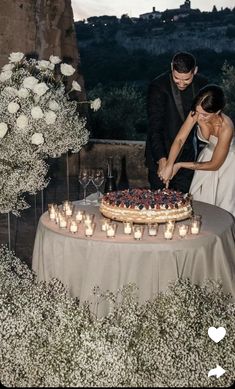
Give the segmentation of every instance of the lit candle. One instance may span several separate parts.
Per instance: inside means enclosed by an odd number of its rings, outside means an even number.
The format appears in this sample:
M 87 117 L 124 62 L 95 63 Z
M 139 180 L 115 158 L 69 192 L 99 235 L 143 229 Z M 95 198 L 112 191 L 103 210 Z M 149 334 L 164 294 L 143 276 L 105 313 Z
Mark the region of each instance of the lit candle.
M 115 223 L 111 223 L 109 224 L 108 225 L 106 231 L 106 236 L 109 237 L 115 237 L 116 228 L 116 224 Z
M 66 228 L 67 227 L 67 223 L 66 219 L 65 219 L 61 217 L 59 223 L 60 228 Z
M 55 220 L 56 219 L 56 215 L 55 211 L 51 210 L 49 215 L 50 219 L 51 220 Z
M 179 236 L 182 238 L 185 237 L 188 231 L 188 225 L 182 224 L 181 225 L 180 224 L 178 228 L 179 232 Z
M 137 225 L 133 226 L 133 231 L 134 239 L 139 240 L 142 238 L 143 232 L 143 226 L 142 226 Z
M 102 231 L 106 231 L 108 226 L 110 222 L 110 219 L 102 219 L 101 222 L 101 229 Z
M 84 211 L 82 211 L 78 210 L 75 217 L 77 221 L 81 222 L 83 218 Z
M 132 224 L 129 222 L 124 222 L 124 234 L 131 234 L 132 230 Z
M 198 234 L 199 232 L 199 225 L 198 227 L 197 223 L 192 223 L 191 228 L 191 234 Z
M 92 236 L 94 231 L 94 225 L 89 223 L 88 225 L 85 225 L 85 235 L 88 237 Z
M 148 227 L 148 232 L 149 236 L 155 236 L 157 235 L 157 231 L 158 225 L 154 223 L 155 224 L 149 224 Z
M 167 229 L 164 231 L 164 235 L 165 239 L 172 239 L 173 235 L 173 232 L 171 230 Z
M 67 216 L 71 216 L 73 212 L 72 207 L 68 206 L 65 211 L 65 212 Z
M 78 231 L 78 229 L 76 221 L 72 220 L 70 226 L 70 231 L 74 233 Z
M 92 223 L 94 218 L 94 214 L 86 214 L 84 220 L 84 222 L 85 226 L 91 224 Z

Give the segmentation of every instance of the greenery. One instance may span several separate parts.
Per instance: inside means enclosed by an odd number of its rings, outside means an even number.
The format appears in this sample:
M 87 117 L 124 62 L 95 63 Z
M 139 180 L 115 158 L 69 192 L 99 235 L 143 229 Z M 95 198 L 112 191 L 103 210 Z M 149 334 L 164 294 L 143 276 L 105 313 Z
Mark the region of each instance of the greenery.
M 222 69 L 223 74 L 222 81 L 222 85 L 221 85 L 224 91 L 226 98 L 227 102 L 226 107 L 226 111 L 233 121 L 235 124 L 235 96 L 234 92 L 235 88 L 235 68 L 234 66 L 230 66 L 226 61 Z
M 97 112 L 91 114 L 90 116 L 91 122 L 90 123 L 92 131 L 90 135 L 94 138 L 114 139 L 145 140 L 146 134 L 147 119 L 146 114 L 146 102 L 143 93 L 138 87 L 125 84 L 123 87 L 106 88 L 99 84 L 87 94 L 90 100 L 99 93 L 102 102 L 102 108 Z
M 88 18 L 88 23 L 80 22 L 75 23 L 75 27 L 80 50 L 82 69 L 88 94 L 92 96 L 97 88 L 102 96 L 103 101 L 108 101 L 102 111 L 97 115 L 92 114 L 91 123 L 93 133 L 96 138 L 103 138 L 120 139 L 121 133 L 123 139 L 144 140 L 147 130 L 146 93 L 149 82 L 158 75 L 168 70 L 174 52 L 166 52 L 158 55 L 150 51 L 151 47 L 135 50 L 128 42 L 129 38 L 138 41 L 141 47 L 141 39 L 145 39 L 147 46 L 148 38 L 159 37 L 161 44 L 165 37 L 181 40 L 181 37 L 198 37 L 198 44 L 202 43 L 202 47 L 191 51 L 196 56 L 199 68 L 199 72 L 205 75 L 211 83 L 223 84 L 224 71 L 221 71 L 226 61 L 230 66 L 235 66 L 235 54 L 232 50 L 217 52 L 213 51 L 213 42 L 222 39 L 232 39 L 235 31 L 235 8 L 231 10 L 227 8 L 218 11 L 214 6 L 213 12 L 202 12 L 198 10 L 183 19 L 172 21 L 172 9 L 162 13 L 162 17 L 150 20 L 138 19 L 132 19 L 124 14 L 119 20 L 114 16 L 104 16 Z M 117 100 L 118 107 L 110 103 L 113 94 L 121 96 L 121 90 L 125 91 L 125 101 L 127 109 L 124 113 L 124 122 L 119 120 L 122 110 L 122 103 Z M 142 106 L 141 110 L 128 112 L 128 108 L 133 106 L 133 88 L 140 97 Z M 202 33 L 210 38 L 212 43 L 212 49 L 203 47 Z M 141 111 L 140 124 L 136 128 L 137 118 Z M 230 92 L 226 91 L 230 97 L 234 91 L 231 87 Z M 126 119 L 125 112 L 134 117 Z M 130 92 L 130 103 L 127 95 L 128 87 Z M 109 111 L 105 120 L 107 106 Z M 116 114 L 120 106 L 120 115 Z M 94 73 L 94 62 L 97 67 Z M 177 52 L 177 40 L 175 50 Z M 107 120 L 111 120 L 110 125 Z
M 108 292 L 104 294 L 96 287 L 94 291 L 98 301 L 105 298 L 113 308 L 110 314 L 100 319 L 91 313 L 88 305 L 79 305 L 79 300 L 70 298 L 63 286 L 58 280 L 53 279 L 49 283 L 37 282 L 29 268 L 3 246 L 0 246 L 0 375 L 1 383 L 8 387 L 92 387 L 225 387 L 229 387 L 235 380 L 235 304 L 230 302 L 229 297 L 223 293 L 221 284 L 214 281 L 208 281 L 202 285 L 193 285 L 187 280 L 180 280 L 170 285 L 168 290 L 142 305 L 138 304 L 136 297 L 138 291 L 134 285 L 128 285 L 115 293 Z M 208 330 L 210 326 L 218 327 L 223 326 L 226 330 L 226 337 L 217 344 L 208 337 Z M 218 364 L 225 370 L 225 374 L 218 379 L 214 376 L 208 377 L 208 372 Z

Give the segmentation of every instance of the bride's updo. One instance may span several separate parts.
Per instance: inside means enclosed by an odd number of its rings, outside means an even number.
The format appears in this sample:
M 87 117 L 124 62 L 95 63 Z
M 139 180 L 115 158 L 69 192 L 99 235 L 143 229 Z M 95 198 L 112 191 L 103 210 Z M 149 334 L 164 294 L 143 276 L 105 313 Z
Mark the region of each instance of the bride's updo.
M 225 105 L 225 97 L 222 88 L 217 85 L 213 84 L 208 84 L 200 90 L 194 99 L 191 108 L 191 112 L 195 112 L 197 106 L 201 105 L 202 109 L 207 112 L 210 113 L 215 113 L 223 109 Z

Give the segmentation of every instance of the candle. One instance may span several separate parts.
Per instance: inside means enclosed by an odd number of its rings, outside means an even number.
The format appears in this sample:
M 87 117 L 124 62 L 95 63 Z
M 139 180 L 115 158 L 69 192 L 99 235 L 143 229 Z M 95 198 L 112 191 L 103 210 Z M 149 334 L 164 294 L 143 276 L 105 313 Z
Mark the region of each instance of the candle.
M 134 239 L 139 240 L 142 238 L 143 232 L 143 226 L 138 225 L 134 225 L 133 227 L 133 231 Z
M 167 229 L 164 231 L 164 235 L 165 239 L 172 239 L 173 236 L 173 232 Z
M 101 229 L 102 231 L 106 231 L 109 224 L 110 223 L 110 219 L 101 219 Z
M 66 228 L 67 227 L 67 223 L 66 219 L 62 218 L 60 218 L 59 224 L 60 228 Z
M 125 222 L 123 223 L 124 227 L 124 234 L 131 234 L 132 230 L 132 224 L 129 222 Z
M 94 214 L 86 214 L 84 218 L 84 222 L 85 226 L 87 226 L 92 223 L 94 218 Z
M 87 237 L 91 237 L 93 235 L 94 229 L 94 224 L 87 224 L 89 225 L 85 225 L 85 234 Z
M 179 235 L 181 238 L 185 237 L 188 231 L 188 225 L 182 224 L 178 226 L 179 234 Z
M 56 218 L 56 213 L 52 210 L 51 210 L 49 215 L 50 219 L 51 220 L 55 220 Z
M 198 234 L 199 232 L 199 226 L 195 225 L 192 225 L 191 228 L 191 234 Z
M 83 218 L 84 212 L 85 211 L 78 210 L 75 216 L 76 220 L 77 221 L 81 222 Z
M 107 226 L 106 233 L 106 237 L 115 237 L 116 229 L 116 225 L 117 227 L 116 223 L 109 223 Z
M 158 224 L 156 223 L 152 224 L 149 224 L 148 227 L 148 232 L 149 236 L 156 236 L 157 234 L 157 232 Z
M 65 211 L 65 212 L 67 216 L 71 216 L 73 212 L 72 207 L 68 206 Z
M 72 220 L 70 226 L 70 232 L 73 232 L 74 233 L 78 231 L 78 229 L 76 221 Z

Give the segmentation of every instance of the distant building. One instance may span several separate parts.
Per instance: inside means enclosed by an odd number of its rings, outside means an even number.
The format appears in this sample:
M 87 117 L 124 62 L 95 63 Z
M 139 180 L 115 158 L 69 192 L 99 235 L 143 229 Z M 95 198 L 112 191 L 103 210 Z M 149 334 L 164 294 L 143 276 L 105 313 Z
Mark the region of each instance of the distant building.
M 160 19 L 162 14 L 161 13 L 161 12 L 155 10 L 155 8 L 154 6 L 152 12 L 145 13 L 140 15 L 139 16 L 140 19 L 149 20 L 156 19 L 156 18 Z
M 200 12 L 200 10 L 198 9 L 192 9 L 191 6 L 191 1 L 189 0 L 184 0 L 186 1 L 182 4 L 181 4 L 179 8 L 173 9 L 167 9 L 163 12 L 156 11 L 154 6 L 152 12 L 145 13 L 140 15 L 139 16 L 140 19 L 150 20 L 158 18 L 159 19 L 163 18 L 163 21 L 176 21 L 181 18 L 184 18 L 195 12 Z

